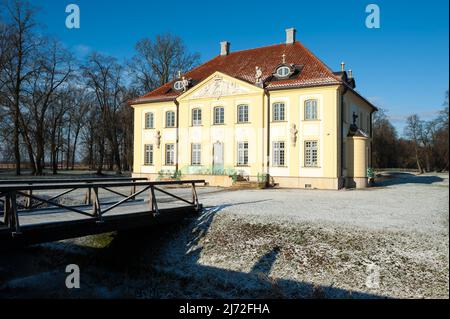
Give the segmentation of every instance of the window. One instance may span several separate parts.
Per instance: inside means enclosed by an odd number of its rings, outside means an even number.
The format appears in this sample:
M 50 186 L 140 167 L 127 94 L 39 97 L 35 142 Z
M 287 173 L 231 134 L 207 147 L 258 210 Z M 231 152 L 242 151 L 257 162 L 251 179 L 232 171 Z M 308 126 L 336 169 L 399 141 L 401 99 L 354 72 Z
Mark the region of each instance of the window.
M 276 71 L 276 76 L 279 77 L 283 78 L 289 76 L 291 72 L 291 69 L 287 66 L 280 66 Z
M 285 119 L 285 104 L 283 103 L 274 103 L 273 106 L 273 121 L 284 121 Z
M 214 124 L 224 124 L 224 107 L 215 107 L 214 110 Z
M 239 142 L 238 145 L 237 164 L 239 166 L 249 165 L 248 164 L 248 142 Z
M 146 144 L 144 147 L 144 165 L 153 165 L 153 145 L 151 144 Z
M 175 127 L 175 112 L 171 111 L 167 111 L 169 112 L 166 112 L 166 127 Z
M 146 113 L 145 116 L 145 129 L 153 129 L 154 127 L 154 117 L 153 113 Z
M 192 124 L 193 126 L 197 126 L 201 125 L 202 119 L 202 114 L 201 109 L 200 109 L 197 108 L 192 110 Z
M 283 142 L 273 142 L 273 166 L 284 166 L 285 164 L 285 143 Z
M 165 149 L 165 155 L 166 153 L 165 160 L 165 164 L 168 165 L 174 165 L 175 161 L 174 150 L 174 144 L 166 144 Z
M 238 123 L 244 123 L 248 122 L 249 118 L 249 116 L 248 105 L 238 105 Z
M 191 147 L 191 164 L 194 165 L 201 165 L 201 144 L 192 144 Z
M 317 100 L 308 100 L 306 101 L 305 102 L 305 120 L 314 120 L 318 119 L 318 115 Z
M 318 142 L 316 141 L 305 141 L 305 166 L 308 167 L 317 167 L 318 165 Z

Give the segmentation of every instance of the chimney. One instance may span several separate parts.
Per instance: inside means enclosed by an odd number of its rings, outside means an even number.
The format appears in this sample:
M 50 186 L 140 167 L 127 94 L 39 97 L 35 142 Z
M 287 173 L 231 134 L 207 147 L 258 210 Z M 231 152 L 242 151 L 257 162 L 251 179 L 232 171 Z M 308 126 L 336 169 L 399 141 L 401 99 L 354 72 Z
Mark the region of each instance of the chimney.
M 227 56 L 230 52 L 230 43 L 227 41 L 222 41 L 221 43 L 220 41 L 221 49 L 220 55 L 223 56 Z
M 349 70 L 348 72 L 348 76 L 350 79 L 354 77 L 353 76 L 352 70 Z
M 343 62 L 341 62 L 341 71 L 344 72 L 345 70 L 345 63 Z
M 296 42 L 296 29 L 294 28 L 289 28 L 285 30 L 286 32 L 286 44 L 292 44 Z

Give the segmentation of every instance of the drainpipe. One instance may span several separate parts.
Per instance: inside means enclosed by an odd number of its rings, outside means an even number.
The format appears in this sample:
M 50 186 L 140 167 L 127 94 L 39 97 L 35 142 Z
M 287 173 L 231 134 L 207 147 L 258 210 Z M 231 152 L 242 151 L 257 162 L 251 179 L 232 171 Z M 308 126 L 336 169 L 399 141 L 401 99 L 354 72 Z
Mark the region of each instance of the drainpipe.
M 270 94 L 268 90 L 264 90 L 264 92 L 267 97 L 267 138 L 266 145 L 267 149 L 266 152 L 266 173 L 269 179 L 270 173 L 270 123 L 271 113 L 270 98 Z
M 344 156 L 343 151 L 344 153 L 344 145 L 343 141 L 344 137 L 343 131 L 344 125 L 343 127 L 344 121 L 344 96 L 348 90 L 348 89 L 344 84 L 343 89 L 344 87 L 342 94 L 341 92 L 340 109 L 341 116 L 340 123 L 340 148 L 341 152 L 340 161 L 340 177 L 343 178 L 344 186 L 345 188 L 345 178 L 343 175 L 343 170 L 344 164 L 343 160 Z
M 179 103 L 175 98 L 174 102 L 176 106 L 176 143 L 175 158 L 176 166 L 175 164 L 176 169 L 176 173 L 178 172 L 179 168 L 179 127 Z
M 369 167 L 372 167 L 373 160 L 372 156 L 373 152 L 372 153 L 373 145 L 373 115 L 374 111 L 372 110 L 370 113 L 370 121 L 369 125 L 370 129 L 370 148 L 369 163 Z

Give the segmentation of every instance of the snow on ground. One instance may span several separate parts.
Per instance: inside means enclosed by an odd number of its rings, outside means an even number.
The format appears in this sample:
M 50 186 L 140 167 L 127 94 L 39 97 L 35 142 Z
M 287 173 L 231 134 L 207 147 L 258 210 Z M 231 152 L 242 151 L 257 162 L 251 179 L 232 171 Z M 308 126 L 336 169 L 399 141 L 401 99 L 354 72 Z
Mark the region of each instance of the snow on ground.
M 0 297 L 30 296 L 49 297 L 90 297 L 105 298 L 118 297 L 141 298 L 369 298 L 449 298 L 448 215 L 448 175 L 432 174 L 417 176 L 410 174 L 401 174 L 370 189 L 333 191 L 286 189 L 246 190 L 222 190 L 215 188 L 200 188 L 199 196 L 206 209 L 200 216 L 164 229 L 154 229 L 141 233 L 108 234 L 34 246 L 19 252 L 1 254 L 0 259 Z M 78 263 L 82 274 L 82 289 L 75 291 L 66 290 L 63 283 L 65 264 Z M 48 277 L 58 278 L 57 273 L 62 279 L 47 284 Z

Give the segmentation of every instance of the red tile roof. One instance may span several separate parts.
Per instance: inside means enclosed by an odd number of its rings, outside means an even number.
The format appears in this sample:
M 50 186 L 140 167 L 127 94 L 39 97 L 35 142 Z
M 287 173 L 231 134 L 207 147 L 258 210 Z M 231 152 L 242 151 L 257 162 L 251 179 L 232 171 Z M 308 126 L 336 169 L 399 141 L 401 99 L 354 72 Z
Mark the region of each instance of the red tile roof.
M 269 89 L 274 89 L 288 87 L 303 87 L 345 83 L 338 76 L 299 42 L 298 41 L 293 44 L 280 44 L 252 49 L 233 52 L 225 56 L 217 56 L 186 73 L 184 76 L 191 79 L 194 86 L 217 71 L 224 73 L 230 76 L 247 82 L 251 84 L 255 84 L 255 67 L 260 67 L 263 73 L 262 78 L 265 88 Z M 174 80 L 134 100 L 132 103 L 139 103 L 168 100 L 172 100 L 182 93 L 172 89 Z M 285 62 L 288 64 L 295 64 L 303 67 L 299 75 L 285 80 L 274 79 L 272 75 L 276 67 L 282 63 L 282 55 L 285 54 Z

